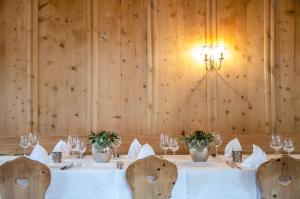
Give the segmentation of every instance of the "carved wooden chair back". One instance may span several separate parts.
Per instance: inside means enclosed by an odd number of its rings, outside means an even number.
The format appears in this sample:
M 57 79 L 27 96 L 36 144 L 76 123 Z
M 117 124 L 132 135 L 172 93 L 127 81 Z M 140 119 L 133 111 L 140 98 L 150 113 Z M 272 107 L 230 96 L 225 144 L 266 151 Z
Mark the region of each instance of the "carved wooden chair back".
M 300 160 L 292 158 L 292 156 L 284 155 L 277 159 L 273 159 L 263 164 L 258 168 L 257 173 L 257 178 L 261 188 L 262 192 L 262 198 L 267 199 L 300 199 Z
M 50 169 L 45 165 L 36 161 L 34 161 L 24 157 L 20 157 L 14 160 L 9 161 L 0 166 L 0 189 L 1 199 L 43 199 L 48 186 L 51 180 L 51 176 Z
M 133 163 L 127 168 L 126 175 L 127 181 L 132 191 L 134 199 L 167 199 L 171 194 L 174 185 L 177 179 L 178 173 L 176 165 L 164 159 L 159 158 L 155 156 L 151 156 L 140 160 L 138 160 Z

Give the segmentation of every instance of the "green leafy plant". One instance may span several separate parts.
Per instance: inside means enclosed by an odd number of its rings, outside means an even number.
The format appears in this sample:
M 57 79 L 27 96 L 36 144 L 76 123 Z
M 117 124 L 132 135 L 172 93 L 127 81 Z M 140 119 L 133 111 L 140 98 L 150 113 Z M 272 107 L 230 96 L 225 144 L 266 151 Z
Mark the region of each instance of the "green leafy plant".
M 180 138 L 181 142 L 185 144 L 186 146 L 191 148 L 204 147 L 208 146 L 208 145 L 213 141 L 214 137 L 211 133 L 207 133 L 201 130 L 196 130 L 193 134 L 185 136 L 185 135 Z
M 118 140 L 120 139 L 119 135 L 117 133 L 113 132 L 104 131 L 96 132 L 91 131 L 91 133 L 89 137 L 89 140 L 92 145 L 97 145 L 99 147 L 104 147 L 102 148 L 110 147 Z

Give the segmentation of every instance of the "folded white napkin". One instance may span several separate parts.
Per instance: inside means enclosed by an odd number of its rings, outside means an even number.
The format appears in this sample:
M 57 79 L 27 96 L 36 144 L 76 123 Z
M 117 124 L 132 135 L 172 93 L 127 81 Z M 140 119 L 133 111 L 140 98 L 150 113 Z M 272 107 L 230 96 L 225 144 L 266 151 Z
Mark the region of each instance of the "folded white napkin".
M 242 148 L 238 139 L 236 138 L 232 140 L 226 145 L 224 153 L 224 156 L 228 158 L 232 157 L 232 151 L 242 151 Z
M 68 157 L 70 153 L 69 147 L 68 146 L 65 141 L 61 140 L 56 144 L 56 145 L 53 150 L 53 152 L 62 152 L 62 157 Z
M 253 153 L 247 158 L 245 160 L 241 165 L 243 167 L 257 168 L 263 163 L 266 161 L 267 161 L 267 156 L 265 152 L 259 147 L 253 144 Z
M 139 141 L 135 138 L 132 142 L 129 149 L 128 153 L 127 158 L 132 159 L 136 159 L 138 155 L 141 150 L 142 146 Z
M 142 159 L 149 156 L 154 155 L 155 155 L 155 153 L 153 149 L 150 145 L 146 143 L 146 144 L 143 145 L 137 157 L 137 159 Z
M 49 157 L 47 152 L 41 145 L 37 144 L 33 149 L 29 158 L 33 160 L 38 161 L 44 164 L 50 163 L 49 162 Z

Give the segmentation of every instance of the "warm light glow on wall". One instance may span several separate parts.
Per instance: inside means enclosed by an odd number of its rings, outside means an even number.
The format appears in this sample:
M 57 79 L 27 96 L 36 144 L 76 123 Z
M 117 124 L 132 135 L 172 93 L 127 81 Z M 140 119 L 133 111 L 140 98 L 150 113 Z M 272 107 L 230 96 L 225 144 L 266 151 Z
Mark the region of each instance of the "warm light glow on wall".
M 202 64 L 205 65 L 206 69 L 209 70 L 218 70 L 220 69 L 225 58 L 227 58 L 228 54 L 228 53 L 223 44 L 214 45 L 210 46 L 204 45 L 198 45 L 200 44 L 196 45 L 192 48 L 190 53 L 192 57 L 198 64 Z
M 193 59 L 199 64 L 203 64 L 204 62 L 203 49 L 204 51 L 203 46 L 199 45 L 197 45 L 191 49 L 191 53 L 190 53 Z

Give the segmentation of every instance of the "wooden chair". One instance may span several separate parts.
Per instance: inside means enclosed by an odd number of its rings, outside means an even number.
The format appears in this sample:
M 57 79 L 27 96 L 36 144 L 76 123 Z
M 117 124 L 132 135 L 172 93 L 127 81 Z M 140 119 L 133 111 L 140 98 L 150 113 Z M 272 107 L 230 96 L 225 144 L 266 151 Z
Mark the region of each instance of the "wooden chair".
M 21 157 L 14 160 L 4 163 L 0 168 L 0 192 L 2 199 L 43 199 L 48 186 L 50 184 L 51 176 L 50 169 L 45 165 L 36 161 L 34 161 L 24 157 Z
M 161 159 L 155 156 L 150 156 L 143 159 L 135 161 L 127 168 L 126 175 L 127 181 L 132 191 L 134 199 L 167 199 L 169 196 L 177 179 L 178 174 L 176 165 L 164 159 Z
M 267 199 L 300 199 L 300 159 L 295 159 L 287 155 L 284 155 L 277 159 L 273 159 L 263 164 L 258 168 L 257 172 L 257 176 L 262 192 L 262 198 Z

